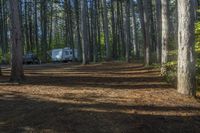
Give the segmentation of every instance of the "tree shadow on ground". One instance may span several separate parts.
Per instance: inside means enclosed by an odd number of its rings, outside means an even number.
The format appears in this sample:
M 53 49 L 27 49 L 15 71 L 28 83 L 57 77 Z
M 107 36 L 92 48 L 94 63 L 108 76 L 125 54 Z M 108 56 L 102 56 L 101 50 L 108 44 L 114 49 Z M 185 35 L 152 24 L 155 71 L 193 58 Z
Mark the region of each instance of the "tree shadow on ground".
M 172 88 L 172 86 L 166 83 L 159 77 L 127 77 L 129 78 L 121 77 L 102 77 L 82 76 L 58 76 L 32 76 L 28 77 L 27 75 L 25 83 L 24 81 L 23 84 L 26 85 L 36 85 L 55 86 L 74 87 L 91 87 L 102 88 L 121 89 L 149 89 L 147 88 L 163 89 Z
M 118 95 L 111 96 L 101 95 L 106 93 L 106 92 L 95 95 L 92 93 L 80 93 L 80 91 L 70 94 L 70 89 L 81 89 L 81 87 L 86 87 L 86 90 L 96 88 L 96 90 L 109 89 L 121 89 L 172 89 L 173 87 L 164 82 L 164 80 L 157 74 L 157 70 L 146 68 L 140 65 L 128 66 L 117 64 L 112 65 L 108 63 L 102 65 L 82 66 L 77 65 L 75 66 L 63 67 L 62 65 L 42 66 L 30 67 L 26 66 L 25 71 L 26 77 L 26 81 L 19 85 L 9 85 L 9 87 L 23 86 L 30 87 L 31 91 L 22 93 L 15 89 L 11 89 L 12 91 L 1 89 L 0 96 L 0 132 L 57 132 L 80 133 L 161 133 L 199 133 L 200 129 L 200 119 L 199 112 L 200 108 L 193 106 L 180 105 L 174 106 L 167 106 L 168 104 L 162 106 L 154 105 L 148 105 L 142 104 L 142 96 L 139 103 L 135 102 L 120 104 L 120 101 L 130 100 L 123 96 L 118 98 Z M 58 92 L 60 87 L 66 90 L 62 96 L 52 95 L 53 92 L 47 93 L 32 93 L 33 89 L 40 88 L 46 90 L 40 86 L 49 88 L 55 88 Z M 10 77 L 6 76 L 4 77 L 0 77 L 0 80 L 6 80 Z M 9 69 L 3 72 L 5 73 L 9 73 Z M 6 81 L 5 84 L 1 84 L 1 86 L 7 86 Z
M 146 68 L 139 64 L 137 65 L 130 66 L 126 66 L 119 64 L 112 65 L 112 64 L 107 63 L 103 65 L 105 66 L 100 65 L 84 66 L 77 66 L 79 65 L 71 66 L 52 66 L 47 67 L 45 66 L 36 66 L 36 70 L 34 66 L 30 66 L 30 68 L 26 68 L 25 70 L 26 78 L 25 82 L 22 82 L 22 84 L 27 85 L 38 85 L 51 86 L 74 87 L 93 87 L 100 88 L 123 89 L 149 89 L 147 88 L 153 89 L 151 88 L 160 89 L 168 89 L 173 87 L 166 83 L 164 81 L 158 74 L 159 71 L 152 68 Z M 70 69 L 65 69 L 68 68 Z
M 200 129 L 200 115 L 192 116 L 177 116 L 168 114 L 168 112 L 175 111 L 175 112 L 182 111 L 190 112 L 193 111 L 199 111 L 199 108 L 191 107 L 185 107 L 149 106 L 141 106 L 137 105 L 131 106 L 125 106 L 112 103 L 79 104 L 77 103 L 61 103 L 53 101 L 47 101 L 29 96 L 22 93 L 16 93 L 11 92 L 7 93 L 0 94 L 0 131 L 5 132 L 57 132 L 80 133 L 145 133 L 155 132 L 158 133 L 199 133 Z M 150 113 L 155 111 L 165 114 L 162 115 L 157 115 Z M 136 110 L 134 111 L 136 112 L 130 113 L 124 111 L 128 109 Z M 138 114 L 137 111 L 146 111 L 146 114 Z

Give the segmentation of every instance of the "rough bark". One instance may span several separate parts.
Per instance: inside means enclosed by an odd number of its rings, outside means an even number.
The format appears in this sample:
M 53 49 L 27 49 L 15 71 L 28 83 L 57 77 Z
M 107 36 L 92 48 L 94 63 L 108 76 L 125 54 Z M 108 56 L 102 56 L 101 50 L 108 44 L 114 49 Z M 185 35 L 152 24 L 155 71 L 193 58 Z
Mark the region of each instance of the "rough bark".
M 32 29 L 33 25 L 32 22 L 33 24 L 32 20 L 33 22 L 32 17 L 33 12 L 32 9 L 32 4 L 33 4 L 31 0 L 28 5 L 28 30 L 29 28 L 28 32 L 29 36 L 30 50 L 32 52 L 34 47 L 33 34 L 33 27 Z
M 97 62 L 97 13 L 98 15 L 97 10 L 97 3 L 98 2 L 94 1 L 93 10 L 94 14 L 92 15 L 94 15 L 93 18 L 94 19 L 93 24 L 93 62 Z
M 145 50 L 145 55 L 144 53 L 145 57 L 145 66 L 149 66 L 150 64 L 150 50 L 151 38 L 151 34 L 150 36 L 151 32 L 151 12 L 150 14 L 151 8 L 150 10 L 151 6 L 151 1 L 144 0 L 143 2 L 144 10 L 144 17 L 145 33 L 145 38 L 146 36 L 145 41 L 146 39 L 145 44 L 145 48 L 144 46 Z
M 166 70 L 167 56 L 168 50 L 167 50 L 169 39 L 169 19 L 168 4 L 168 0 L 161 0 L 162 8 L 161 15 L 162 13 L 162 45 L 161 60 L 161 75 L 166 75 Z
M 47 20 L 48 22 L 47 17 L 47 4 L 48 4 L 47 0 L 41 0 L 41 33 L 42 31 L 41 35 L 42 33 L 41 38 L 41 46 L 43 62 L 47 62 L 47 48 L 48 44 L 47 39 Z
M 196 72 L 195 67 L 194 46 L 195 42 L 194 27 L 194 6 L 192 0 L 178 0 L 178 19 L 179 17 L 178 26 L 178 72 L 177 70 L 178 81 L 177 85 L 178 91 L 179 93 L 192 96 L 195 96 L 196 82 L 195 76 Z
M 19 12 L 19 0 L 9 0 L 10 9 L 11 31 L 11 35 L 12 47 L 11 62 L 12 60 L 11 67 L 11 76 L 10 81 L 15 82 L 21 82 L 24 77 L 23 67 L 22 50 L 22 39 L 21 26 Z
M 137 30 L 136 23 L 135 9 L 135 5 L 133 1 L 134 0 L 130 0 L 130 8 L 132 20 L 131 21 L 132 33 L 131 37 L 132 35 L 132 42 L 134 53 L 134 57 L 135 55 L 138 60 L 139 57 L 139 52 L 137 40 L 137 33 L 136 28 Z
M 73 19 L 72 16 L 73 18 L 72 14 L 73 16 L 72 11 L 72 6 L 71 8 L 72 5 L 70 0 L 68 0 L 68 4 L 69 8 L 68 6 L 69 12 L 69 19 L 68 17 L 69 21 L 70 29 L 69 28 L 70 38 L 70 47 L 72 50 L 72 56 L 73 56 L 72 60 L 75 61 L 74 45 L 74 32 L 73 27 L 74 27 L 73 23 Z
M 155 44 L 157 44 L 156 49 L 156 54 L 157 62 L 160 63 L 161 61 L 161 0 L 156 0 L 156 39 L 157 43 Z
M 82 56 L 81 55 L 82 51 L 81 50 L 81 40 L 80 33 L 80 29 L 79 16 L 80 18 L 79 11 L 79 1 L 77 0 L 73 1 L 75 2 L 75 10 L 76 24 L 77 28 L 76 32 L 77 36 L 77 42 L 78 56 L 78 61 L 81 61 Z
M 104 22 L 104 29 L 105 39 L 106 53 L 106 60 L 110 60 L 111 56 L 110 58 L 110 48 L 109 39 L 109 35 L 108 20 L 108 13 L 107 4 L 106 0 L 103 0 L 103 5 L 104 19 L 103 18 Z
M 52 40 L 53 26 L 53 11 L 54 9 L 53 4 L 53 0 L 51 0 L 50 3 L 50 18 L 49 22 L 50 20 L 49 24 L 50 22 L 49 27 L 49 32 L 48 30 L 49 34 L 49 38 L 48 45 L 48 50 L 51 49 Z
M 36 50 L 37 56 L 39 53 L 39 45 L 38 32 L 38 19 L 37 21 L 38 17 L 38 13 L 37 4 L 37 0 L 35 0 L 35 5 L 34 9 L 35 7 L 34 11 L 35 9 L 34 19 L 35 23 L 34 21 L 35 25 L 35 38 Z
M 3 51 L 3 42 L 2 44 L 3 36 L 3 29 L 2 31 L 3 27 L 3 17 L 2 19 L 3 14 L 1 8 L 2 10 L 2 3 L 0 0 L 0 46 L 2 50 Z M 1 64 L 0 66 L 0 77 L 2 75 Z M 2 63 L 2 62 L 1 61 L 1 63 Z M 3 52 L 2 52 L 2 53 L 3 53 Z
M 126 62 L 130 62 L 130 42 L 131 44 L 130 39 L 130 0 L 126 0 L 125 3 L 126 16 L 125 20 L 126 22 L 125 26 L 126 40 Z
M 121 37 L 120 35 L 121 44 L 119 52 L 120 50 L 120 57 L 125 57 L 126 55 L 126 53 L 125 42 L 126 44 L 125 40 L 126 42 L 125 38 L 125 34 L 126 36 L 124 28 L 125 26 L 125 22 L 124 17 L 126 13 L 125 14 L 124 6 L 124 2 L 122 1 L 120 1 L 120 31 Z
M 86 11 L 87 6 L 86 8 L 87 4 L 87 0 L 82 0 L 80 1 L 81 7 L 81 35 L 82 39 L 81 37 L 82 41 L 82 64 L 84 65 L 88 63 L 87 49 L 88 43 L 87 28 L 86 15 L 87 13 L 86 14 L 87 9 Z
M 140 20 L 142 33 L 143 34 L 144 46 L 146 43 L 146 33 L 145 28 L 144 15 L 144 11 L 143 4 L 142 0 L 137 0 L 138 5 L 139 13 Z M 145 53 L 145 52 L 144 51 L 144 53 Z
M 112 28 L 112 58 L 115 59 L 117 58 L 117 40 L 116 25 L 116 21 L 115 16 L 116 18 L 115 11 L 115 7 L 114 9 L 115 1 L 113 0 L 111 0 L 111 14 Z
M 24 27 L 25 31 L 25 36 L 26 44 L 25 42 L 26 47 L 26 51 L 30 52 L 30 46 L 29 37 L 29 33 L 28 29 L 29 31 L 28 20 L 28 15 L 29 17 L 28 12 L 28 3 L 26 0 L 24 6 L 24 10 L 25 14 L 24 12 L 25 18 L 25 29 Z
M 100 12 L 101 4 L 100 3 L 102 2 L 98 1 L 97 2 L 97 9 L 98 7 L 97 16 L 97 30 L 98 36 L 97 34 L 98 38 L 97 36 L 98 40 L 98 49 L 97 47 L 98 51 L 98 58 L 97 56 L 98 60 L 100 60 L 101 62 L 102 58 L 102 54 L 101 39 L 101 20 L 100 22 L 101 10 Z

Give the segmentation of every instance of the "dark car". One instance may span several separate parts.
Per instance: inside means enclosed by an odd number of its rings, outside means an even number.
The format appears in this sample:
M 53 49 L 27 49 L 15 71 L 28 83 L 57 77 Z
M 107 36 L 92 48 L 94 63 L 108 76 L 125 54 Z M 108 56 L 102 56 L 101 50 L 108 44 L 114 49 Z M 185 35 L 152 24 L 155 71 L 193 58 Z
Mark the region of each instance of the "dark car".
M 30 52 L 26 54 L 23 56 L 23 63 L 26 64 L 40 64 L 40 61 L 38 57 L 34 54 Z

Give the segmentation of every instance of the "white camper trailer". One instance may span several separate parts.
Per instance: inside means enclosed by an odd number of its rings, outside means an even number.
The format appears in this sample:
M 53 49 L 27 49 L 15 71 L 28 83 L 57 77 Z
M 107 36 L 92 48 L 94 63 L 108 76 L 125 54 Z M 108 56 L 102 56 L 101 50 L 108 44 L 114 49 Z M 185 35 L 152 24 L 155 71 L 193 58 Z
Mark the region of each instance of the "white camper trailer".
M 73 50 L 69 48 L 64 48 L 63 51 L 62 61 L 72 61 L 73 59 Z M 74 57 L 76 60 L 78 56 L 77 49 L 74 49 Z
M 62 57 L 63 49 L 53 49 L 51 52 L 51 60 L 54 62 L 58 62 L 62 61 Z
M 72 61 L 73 59 L 73 50 L 70 48 L 67 47 L 63 49 L 53 49 L 51 52 L 51 58 L 53 62 L 57 62 Z M 76 60 L 78 56 L 77 49 L 74 49 L 74 57 Z

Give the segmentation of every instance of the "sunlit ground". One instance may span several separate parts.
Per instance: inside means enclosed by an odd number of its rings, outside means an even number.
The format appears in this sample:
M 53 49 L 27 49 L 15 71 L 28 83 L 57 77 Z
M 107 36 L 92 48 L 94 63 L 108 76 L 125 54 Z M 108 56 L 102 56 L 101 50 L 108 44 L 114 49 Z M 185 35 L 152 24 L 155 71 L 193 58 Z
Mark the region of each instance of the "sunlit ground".
M 50 64 L 38 66 L 25 66 L 26 80 L 22 85 L 10 84 L 6 82 L 2 82 L 0 88 L 0 131 L 5 132 L 56 132 L 79 133 L 148 133 L 150 132 L 199 133 L 200 129 L 200 100 L 183 96 L 177 93 L 173 87 L 165 82 L 159 75 L 159 70 L 155 69 L 148 69 L 139 64 L 129 64 L 113 62 L 114 63 L 105 63 L 94 65 L 83 66 L 76 64 Z M 7 80 L 10 70 L 4 67 L 4 77 L 0 79 L 3 81 Z

